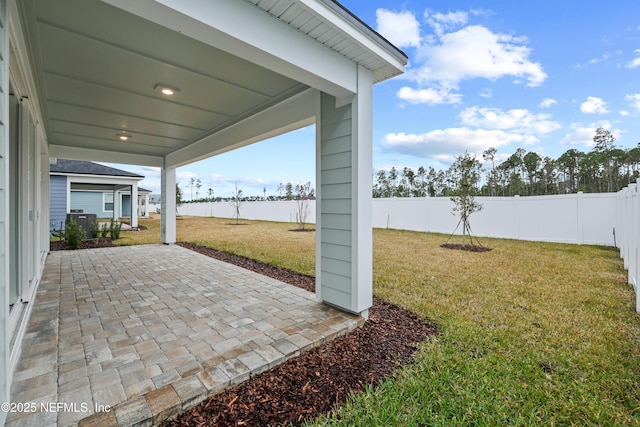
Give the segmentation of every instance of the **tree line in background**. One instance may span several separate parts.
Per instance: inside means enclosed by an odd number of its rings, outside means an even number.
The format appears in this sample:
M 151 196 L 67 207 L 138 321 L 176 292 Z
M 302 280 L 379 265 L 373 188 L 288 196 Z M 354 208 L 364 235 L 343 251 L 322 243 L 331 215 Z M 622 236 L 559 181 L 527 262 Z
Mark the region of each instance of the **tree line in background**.
M 502 162 L 498 162 L 498 152 L 496 148 L 490 148 L 481 153 L 486 167 L 481 164 L 479 155 L 471 154 L 472 161 L 468 166 L 471 185 L 474 195 L 495 196 L 568 194 L 580 191 L 588 193 L 615 192 L 636 181 L 640 174 L 640 142 L 637 147 L 625 149 L 615 145 L 615 138 L 611 132 L 602 128 L 597 128 L 593 137 L 594 147 L 587 153 L 571 148 L 556 159 L 520 148 Z M 373 197 L 379 198 L 392 197 L 450 197 L 455 195 L 461 174 L 454 164 L 446 170 L 420 167 L 416 170 L 406 167 L 401 170 L 394 167 L 387 171 L 381 169 L 373 176 Z M 261 196 L 242 196 L 241 201 L 313 200 L 316 196 L 310 183 L 302 184 L 287 182 L 279 184 L 275 195 L 267 195 L 265 187 Z M 216 196 L 212 187 L 203 192 L 201 179 L 191 178 L 189 182 L 190 200 L 184 200 L 185 191 L 176 183 L 176 200 L 177 204 L 219 201 L 238 201 L 238 192 L 226 197 Z
M 241 207 L 244 202 L 249 201 L 280 200 L 294 200 L 296 203 L 295 215 L 299 231 L 304 231 L 310 212 L 309 200 L 315 199 L 315 191 L 311 186 L 311 182 L 300 184 L 294 184 L 290 182 L 280 184 L 277 190 L 278 195 L 266 197 L 266 188 L 263 189 L 263 197 L 257 196 L 253 196 L 245 197 L 237 181 L 235 181 L 233 194 L 226 198 L 217 197 L 213 197 L 213 189 L 209 188 L 207 192 L 208 197 L 203 199 L 194 199 L 187 201 L 183 200 L 183 191 L 178 182 L 176 184 L 176 208 L 185 203 L 218 202 L 228 202 L 232 204 L 234 208 L 234 212 L 235 224 L 238 225 L 241 217 Z M 196 187 L 196 198 L 202 185 L 200 179 L 196 180 L 192 177 L 189 183 L 192 191 L 194 184 Z
M 624 149 L 615 145 L 615 139 L 611 131 L 598 127 L 593 138 L 595 144 L 592 150 L 586 153 L 575 149 L 569 149 L 556 159 L 519 148 L 507 160 L 497 163 L 497 149 L 491 147 L 481 154 L 487 168 L 483 168 L 478 156 L 473 155 L 473 163 L 469 165 L 473 187 L 476 195 L 491 196 L 542 195 L 575 193 L 581 191 L 588 193 L 607 192 L 615 192 L 636 181 L 640 173 L 640 144 L 635 148 Z M 401 170 L 394 168 L 388 171 L 381 170 L 374 175 L 373 197 L 422 197 L 453 196 L 460 176 L 453 164 L 448 170 L 437 170 L 432 167 L 413 169 L 406 167 Z
M 223 202 L 233 202 L 233 203 L 249 201 L 268 201 L 291 200 L 309 200 L 315 199 L 315 191 L 311 186 L 310 182 L 302 184 L 295 184 L 290 182 L 284 183 L 280 183 L 276 191 L 277 195 L 266 195 L 267 188 L 263 188 L 263 196 L 245 196 L 236 181 L 234 191 L 231 195 L 223 197 L 215 196 L 213 188 L 208 188 L 204 197 L 200 197 L 200 191 L 202 184 L 200 179 L 191 178 L 188 184 L 191 192 L 191 196 L 190 200 L 185 200 L 185 190 L 183 190 L 179 183 L 176 183 L 176 202 L 178 206 L 184 203 Z M 193 190 L 194 186 L 196 189 L 194 198 Z

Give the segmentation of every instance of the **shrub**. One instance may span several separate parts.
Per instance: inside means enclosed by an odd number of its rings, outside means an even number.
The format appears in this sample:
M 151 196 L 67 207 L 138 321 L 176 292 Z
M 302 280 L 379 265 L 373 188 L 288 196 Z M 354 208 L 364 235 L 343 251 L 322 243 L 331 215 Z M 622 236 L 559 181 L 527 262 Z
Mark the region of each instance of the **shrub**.
M 87 237 L 93 239 L 97 239 L 99 231 L 99 223 L 96 221 L 95 221 L 90 224 L 89 235 L 85 237 Z
M 64 237 L 68 244 L 71 249 L 77 249 L 84 238 L 86 234 L 84 230 L 78 225 L 76 221 L 72 219 L 67 224 L 64 233 Z
M 109 229 L 110 236 L 112 240 L 116 240 L 120 238 L 120 234 L 122 226 L 121 222 L 111 220 L 110 224 Z
M 100 236 L 104 238 L 108 236 L 110 232 L 110 228 L 112 228 L 105 223 L 104 223 L 100 229 Z

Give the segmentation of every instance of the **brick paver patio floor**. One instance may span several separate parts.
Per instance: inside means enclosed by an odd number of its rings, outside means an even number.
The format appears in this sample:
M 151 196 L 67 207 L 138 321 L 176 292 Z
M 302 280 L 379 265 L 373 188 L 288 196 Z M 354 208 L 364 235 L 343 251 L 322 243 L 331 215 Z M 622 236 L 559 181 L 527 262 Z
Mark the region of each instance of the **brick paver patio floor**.
M 281 282 L 173 245 L 138 246 L 55 252 L 49 254 L 22 347 L 22 352 L 11 390 L 12 402 L 24 404 L 21 411 L 9 413 L 5 426 L 105 426 L 152 425 L 196 405 L 212 395 L 362 324 L 362 318 L 344 313 L 317 302 L 313 294 Z

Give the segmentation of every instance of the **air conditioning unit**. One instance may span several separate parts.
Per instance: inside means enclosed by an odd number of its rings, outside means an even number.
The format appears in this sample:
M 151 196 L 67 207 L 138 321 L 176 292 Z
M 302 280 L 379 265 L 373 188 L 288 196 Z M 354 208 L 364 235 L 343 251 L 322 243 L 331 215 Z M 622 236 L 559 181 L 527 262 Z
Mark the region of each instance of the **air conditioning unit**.
M 69 223 L 73 219 L 86 233 L 85 238 L 88 239 L 96 238 L 98 236 L 94 235 L 97 230 L 93 230 L 94 232 L 92 235 L 92 225 L 96 222 L 97 218 L 97 214 L 72 213 L 68 213 L 66 217 L 66 221 L 65 225 Z

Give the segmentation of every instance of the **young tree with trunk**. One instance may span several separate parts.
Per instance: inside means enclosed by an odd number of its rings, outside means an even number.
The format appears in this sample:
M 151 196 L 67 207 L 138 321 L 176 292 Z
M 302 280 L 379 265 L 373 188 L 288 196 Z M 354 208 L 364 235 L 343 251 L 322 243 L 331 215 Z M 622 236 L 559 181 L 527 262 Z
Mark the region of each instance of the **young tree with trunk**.
M 193 189 L 195 182 L 195 178 L 191 177 L 189 181 L 190 191 L 190 199 L 193 200 L 194 198 Z
M 308 182 L 304 184 L 296 184 L 295 187 L 296 213 L 296 221 L 298 225 L 298 230 L 303 231 L 305 227 L 308 217 L 310 213 L 309 204 L 309 199 L 314 196 L 314 191 L 311 187 L 311 182 Z
M 200 190 L 202 186 L 202 183 L 200 179 L 198 178 L 195 185 L 196 187 L 196 199 L 199 199 Z
M 240 213 L 240 207 L 243 201 L 243 194 L 242 190 L 238 187 L 238 183 L 236 180 L 234 191 L 231 198 L 231 202 L 234 208 L 234 216 L 236 220 L 236 225 L 240 224 L 239 223 Z
M 481 165 L 474 154 L 466 152 L 463 155 L 457 156 L 450 169 L 454 186 L 450 199 L 454 204 L 452 211 L 453 215 L 459 216 L 460 220 L 456 229 L 462 224 L 462 247 L 465 248 L 466 244 L 467 234 L 471 242 L 472 237 L 469 223 L 469 219 L 472 214 L 481 210 L 483 205 L 475 201 L 476 187 L 477 183 L 480 179 Z

